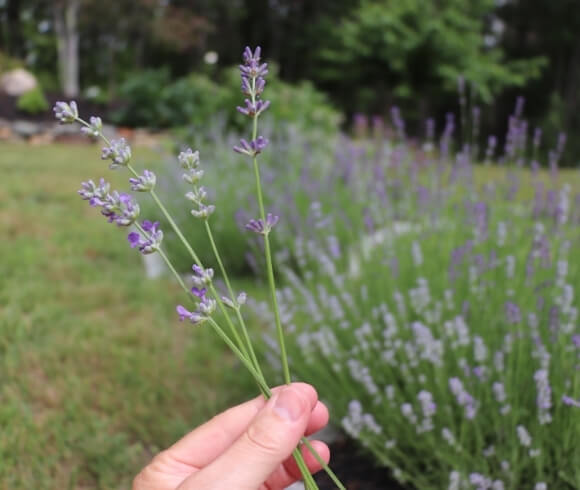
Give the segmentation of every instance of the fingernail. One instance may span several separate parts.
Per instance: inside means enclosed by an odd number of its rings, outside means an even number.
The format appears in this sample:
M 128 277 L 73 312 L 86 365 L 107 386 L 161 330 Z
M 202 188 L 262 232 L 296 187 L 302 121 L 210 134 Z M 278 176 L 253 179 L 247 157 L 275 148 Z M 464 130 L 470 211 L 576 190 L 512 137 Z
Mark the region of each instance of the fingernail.
M 301 399 L 301 395 L 291 388 L 284 388 L 278 395 L 275 401 L 274 409 L 282 418 L 293 422 L 299 419 L 303 411 L 303 404 Z

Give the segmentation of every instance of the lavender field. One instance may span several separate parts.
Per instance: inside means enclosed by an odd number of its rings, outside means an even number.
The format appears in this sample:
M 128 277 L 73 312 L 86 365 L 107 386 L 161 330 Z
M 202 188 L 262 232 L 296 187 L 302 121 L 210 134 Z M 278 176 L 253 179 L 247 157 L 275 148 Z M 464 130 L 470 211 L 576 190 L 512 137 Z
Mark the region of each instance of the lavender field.
M 495 136 L 487 139 L 487 147 L 477 148 L 478 110 L 468 124 L 472 137 L 462 144 L 456 133 L 453 114 L 439 132 L 428 120 L 423 141 L 408 140 L 400 113 L 395 108 L 392 121 L 356 119 L 355 137 L 335 136 L 318 145 L 301 134 L 271 135 L 272 143 L 263 156 L 267 203 L 281 219 L 272 235 L 281 285 L 277 295 L 289 344 L 290 367 L 297 378 L 313 383 L 330 406 L 334 422 L 364 447 L 381 464 L 388 466 L 396 479 L 414 488 L 553 489 L 580 488 L 580 447 L 580 333 L 577 302 L 580 273 L 580 175 L 577 170 L 558 169 L 566 138 L 562 133 L 555 149 L 544 148 L 540 129 L 531 132 L 522 112 L 524 100 L 518 100 L 501 149 Z M 226 259 L 241 275 L 261 272 L 260 243 L 243 231 L 243 223 L 256 212 L 244 183 L 244 166 L 221 145 L 209 149 L 204 164 L 220 175 L 218 182 L 207 176 L 218 208 L 239 222 L 239 231 L 221 223 L 216 240 L 231 245 Z M 264 353 L 274 370 L 281 368 L 272 312 L 266 302 L 252 301 L 252 307 L 265 326 Z

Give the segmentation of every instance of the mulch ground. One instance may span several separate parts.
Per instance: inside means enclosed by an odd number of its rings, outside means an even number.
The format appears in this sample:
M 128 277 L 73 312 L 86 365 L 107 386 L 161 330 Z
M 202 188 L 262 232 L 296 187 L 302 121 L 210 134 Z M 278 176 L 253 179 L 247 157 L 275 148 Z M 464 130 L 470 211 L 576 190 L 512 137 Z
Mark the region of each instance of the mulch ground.
M 331 466 L 333 470 L 348 490 L 412 490 L 411 488 L 402 486 L 392 478 L 390 471 L 383 467 L 378 467 L 368 455 L 361 452 L 351 440 L 343 439 L 330 444 L 331 456 Z M 321 471 L 314 477 L 321 490 L 335 490 L 336 487 L 325 473 Z

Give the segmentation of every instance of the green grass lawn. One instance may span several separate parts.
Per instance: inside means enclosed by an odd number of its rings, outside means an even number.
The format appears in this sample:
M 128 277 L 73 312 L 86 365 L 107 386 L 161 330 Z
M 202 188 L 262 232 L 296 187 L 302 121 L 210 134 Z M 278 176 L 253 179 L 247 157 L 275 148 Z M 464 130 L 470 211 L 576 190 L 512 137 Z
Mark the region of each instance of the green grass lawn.
M 178 323 L 174 310 L 183 293 L 170 279 L 145 280 L 140 255 L 126 245 L 126 231 L 108 223 L 75 194 L 82 180 L 104 176 L 125 187 L 126 172 L 109 172 L 96 146 L 70 146 L 30 147 L 0 143 L 0 257 L 0 489 L 127 489 L 134 475 L 158 449 L 163 448 L 223 407 L 255 392 L 251 381 L 209 330 Z M 153 161 L 156 155 L 138 150 L 135 163 L 140 169 L 139 154 Z

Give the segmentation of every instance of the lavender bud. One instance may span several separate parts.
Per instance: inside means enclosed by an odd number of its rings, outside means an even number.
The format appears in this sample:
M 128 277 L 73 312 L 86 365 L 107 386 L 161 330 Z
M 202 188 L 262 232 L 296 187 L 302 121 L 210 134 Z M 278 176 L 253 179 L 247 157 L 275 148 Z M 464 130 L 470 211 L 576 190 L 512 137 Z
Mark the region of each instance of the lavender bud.
M 262 136 L 260 136 L 254 140 L 249 143 L 244 139 L 240 139 L 240 145 L 233 147 L 234 151 L 243 154 L 253 157 L 260 153 L 265 149 L 268 144 L 268 140 Z
M 132 156 L 131 149 L 124 137 L 120 139 L 111 141 L 110 146 L 102 148 L 101 158 L 105 160 L 109 159 L 113 162 L 109 165 L 112 170 L 123 166 L 127 166 Z
M 562 397 L 562 401 L 565 405 L 572 406 L 578 408 L 580 408 L 580 400 L 578 401 L 566 395 L 563 395 Z
M 193 265 L 192 268 L 194 275 L 192 276 L 192 280 L 197 287 L 201 288 L 210 284 L 213 278 L 214 274 L 213 269 L 209 268 L 205 269 L 197 265 Z
M 102 131 L 102 121 L 100 117 L 90 116 L 90 122 L 89 126 L 84 126 L 81 128 L 81 132 L 95 138 L 99 137 Z
M 207 196 L 207 192 L 204 187 L 196 187 L 191 191 L 185 194 L 185 197 L 189 200 L 197 204 L 201 205 L 204 200 L 205 200 Z
M 272 214 L 268 212 L 265 223 L 262 219 L 255 220 L 253 219 L 245 225 L 246 229 L 247 229 L 256 233 L 265 235 L 269 233 L 274 226 L 278 223 L 279 217 Z
M 81 189 L 77 192 L 83 200 L 88 200 L 90 205 L 93 207 L 98 206 L 102 206 L 109 192 L 110 188 L 110 184 L 101 178 L 98 186 L 91 180 L 81 183 Z
M 160 223 L 156 222 L 152 222 L 148 220 L 144 220 L 142 223 L 142 227 L 145 233 L 144 237 L 140 233 L 134 232 L 129 233 L 128 240 L 131 248 L 137 247 L 142 254 L 145 255 L 151 254 L 159 250 L 163 237 L 163 232 L 158 229 Z
M 185 308 L 181 305 L 176 306 L 176 310 L 179 316 L 180 321 L 187 319 L 194 325 L 198 325 L 202 323 L 208 319 L 202 315 L 197 312 L 191 312 Z
M 245 99 L 245 107 L 237 107 L 237 111 L 252 118 L 259 116 L 263 112 L 269 107 L 270 101 L 257 100 L 253 102 L 249 99 Z
M 229 298 L 225 296 L 222 296 L 221 299 L 225 306 L 231 309 L 237 309 L 236 304 Z
M 156 183 L 156 177 L 154 173 L 148 170 L 144 170 L 143 175 L 136 178 L 130 178 L 129 181 L 131 185 L 131 190 L 139 192 L 146 192 L 151 191 L 154 187 Z
M 178 160 L 181 165 L 183 169 L 190 170 L 197 169 L 200 163 L 199 152 L 197 151 L 193 152 L 191 148 L 189 148 L 185 151 L 181 152 L 178 156 Z
M 204 171 L 200 169 L 196 170 L 197 169 L 188 169 L 188 172 L 182 175 L 182 179 L 186 182 L 193 185 L 199 182 L 202 178 L 204 174 Z
M 195 210 L 195 209 L 191 210 L 191 214 L 196 218 L 201 219 L 207 219 L 215 210 L 215 206 L 213 205 L 207 205 L 200 204 L 199 209 Z
M 65 124 L 70 124 L 76 121 L 79 115 L 77 105 L 75 101 L 68 103 L 61 101 L 57 101 L 53 109 L 54 114 L 56 118 L 60 123 Z

